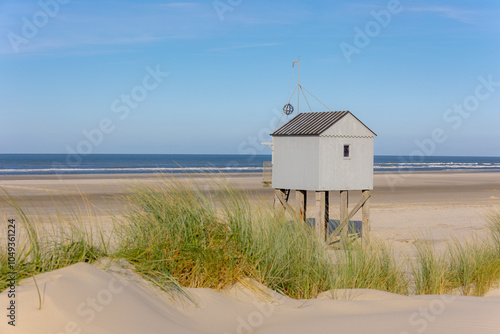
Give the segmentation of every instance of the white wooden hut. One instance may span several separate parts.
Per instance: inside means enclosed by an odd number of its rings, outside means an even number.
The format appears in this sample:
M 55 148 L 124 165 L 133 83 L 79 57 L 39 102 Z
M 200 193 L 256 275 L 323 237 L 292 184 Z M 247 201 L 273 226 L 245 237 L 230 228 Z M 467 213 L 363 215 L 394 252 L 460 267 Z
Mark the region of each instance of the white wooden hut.
M 329 191 L 340 191 L 341 197 L 341 225 L 344 219 L 349 220 L 356 212 L 351 215 L 347 213 L 348 197 L 348 191 L 357 190 L 363 191 L 363 196 L 356 211 L 361 207 L 366 215 L 366 227 L 368 227 L 368 208 L 367 204 L 373 185 L 373 174 L 374 140 L 376 134 L 365 125 L 349 111 L 339 111 L 337 112 L 320 112 L 300 113 L 281 127 L 271 134 L 273 142 L 272 185 L 277 191 L 278 198 L 284 205 L 283 200 L 287 201 L 290 190 L 297 190 L 298 209 L 305 220 L 306 214 L 307 200 L 306 191 L 315 191 L 317 201 L 323 202 L 316 205 L 324 208 L 316 214 L 317 219 L 324 219 L 328 222 Z M 317 225 L 318 233 L 326 237 L 325 231 L 320 231 Z

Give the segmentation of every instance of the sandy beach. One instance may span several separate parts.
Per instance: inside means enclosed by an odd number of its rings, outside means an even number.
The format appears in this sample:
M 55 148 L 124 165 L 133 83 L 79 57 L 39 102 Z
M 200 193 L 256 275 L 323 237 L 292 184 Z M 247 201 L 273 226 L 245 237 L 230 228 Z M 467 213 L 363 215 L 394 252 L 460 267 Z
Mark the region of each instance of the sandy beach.
M 472 232 L 481 234 L 486 233 L 485 216 L 496 210 L 500 210 L 500 173 L 476 173 L 427 172 L 423 173 L 404 173 L 398 174 L 376 173 L 374 177 L 374 189 L 372 193 L 371 228 L 372 233 L 387 241 L 393 241 L 396 247 L 403 247 L 417 236 L 424 237 L 439 245 L 454 237 L 467 237 Z M 105 223 L 110 214 L 119 215 L 124 213 L 123 196 L 131 193 L 134 186 L 142 184 L 149 185 L 158 184 L 158 174 L 123 174 L 118 175 L 78 175 L 50 176 L 0 176 L 0 187 L 5 191 L 0 194 L 0 211 L 4 220 L 17 214 L 7 204 L 6 193 L 13 197 L 21 207 L 30 208 L 33 213 L 48 216 L 72 208 L 76 211 L 84 206 L 83 196 L 91 205 L 92 213 Z M 189 180 L 208 192 L 217 192 L 215 184 L 222 180 L 229 182 L 237 189 L 248 193 L 254 205 L 271 206 L 273 202 L 273 189 L 262 185 L 262 177 L 260 173 L 236 173 L 219 175 L 192 175 L 170 174 L 163 177 Z M 339 219 L 339 194 L 331 193 L 330 218 Z M 360 192 L 351 192 L 350 197 L 350 206 L 354 206 L 361 195 Z M 312 215 L 314 203 L 314 194 L 310 191 L 308 201 Z M 290 202 L 294 203 L 295 195 L 292 191 Z
M 52 272 L 38 275 L 36 280 L 42 291 L 42 307 L 39 311 L 38 294 L 33 279 L 25 279 L 16 289 L 18 319 L 16 327 L 8 326 L 5 318 L 0 324 L 0 333 L 248 333 L 331 333 L 333 329 L 340 333 L 499 333 L 500 290 L 492 290 L 484 297 L 444 296 L 403 296 L 372 290 L 327 291 L 314 300 L 294 300 L 252 283 L 235 286 L 227 291 L 217 292 L 205 289 L 185 289 L 191 299 L 187 300 L 178 292 L 166 293 L 152 286 L 123 263 L 91 264 L 80 263 Z M 485 216 L 500 209 L 500 173 L 426 173 L 392 174 L 377 173 L 375 177 L 371 217 L 371 231 L 374 236 L 390 243 L 396 251 L 411 252 L 412 243 L 426 241 L 441 249 L 453 238 L 468 239 L 474 234 L 484 236 L 487 232 Z M 45 223 L 50 224 L 51 216 L 84 207 L 89 209 L 96 218 L 91 224 L 102 224 L 111 233 L 111 216 L 124 214 L 124 195 L 130 194 L 134 186 L 141 184 L 154 185 L 158 183 L 158 175 L 78 175 L 59 178 L 54 176 L 0 176 L 0 185 L 5 192 L 0 195 L 0 209 L 2 220 L 19 219 L 18 215 L 7 203 L 7 193 L 21 206 L 47 219 Z M 272 206 L 273 189 L 264 187 L 261 182 L 261 174 L 230 174 L 221 176 L 178 175 L 173 177 L 192 180 L 207 192 L 216 192 L 212 178 L 228 180 L 237 189 L 247 192 L 255 206 Z M 332 218 L 338 217 L 338 195 L 332 194 L 330 212 Z M 6 290 L 0 296 L 0 304 L 4 310 L 8 302 Z M 353 192 L 350 199 L 353 206 L 361 194 Z M 311 195 L 308 205 L 315 205 Z

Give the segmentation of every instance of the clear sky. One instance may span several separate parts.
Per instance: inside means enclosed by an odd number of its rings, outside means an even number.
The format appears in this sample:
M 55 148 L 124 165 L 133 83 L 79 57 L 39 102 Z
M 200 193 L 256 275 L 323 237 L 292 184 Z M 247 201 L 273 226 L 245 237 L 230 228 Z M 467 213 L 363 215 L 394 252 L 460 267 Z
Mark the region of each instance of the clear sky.
M 298 77 L 292 62 L 301 56 L 301 84 L 333 110 L 349 110 L 378 134 L 375 144 L 375 154 L 409 155 L 418 150 L 427 155 L 471 155 L 500 156 L 500 0 L 465 1 L 461 0 L 285 1 L 236 0 L 175 2 L 171 1 L 44 0 L 38 1 L 2 0 L 0 6 L 0 153 L 67 153 L 72 150 L 91 153 L 271 153 L 260 141 L 268 141 L 283 107 L 288 102 Z M 308 97 L 313 111 L 326 111 L 325 107 Z M 309 111 L 303 98 L 300 111 Z

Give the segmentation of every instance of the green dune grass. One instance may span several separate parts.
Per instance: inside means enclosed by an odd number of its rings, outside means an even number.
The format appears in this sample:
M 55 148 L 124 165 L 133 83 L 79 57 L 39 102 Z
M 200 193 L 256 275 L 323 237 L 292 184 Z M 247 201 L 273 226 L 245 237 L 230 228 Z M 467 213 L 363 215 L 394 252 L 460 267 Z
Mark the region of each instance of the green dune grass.
M 246 194 L 219 183 L 219 191 L 212 197 L 189 182 L 163 180 L 154 186 L 138 186 L 127 199 L 126 216 L 118 221 L 109 240 L 103 237 L 103 233 L 89 227 L 84 221 L 92 218 L 88 210 L 79 210 L 69 219 L 59 215 L 49 230 L 42 230 L 36 214 L 29 214 L 12 200 L 11 205 L 17 210 L 23 233 L 17 250 L 16 265 L 19 279 L 64 267 L 79 262 L 92 262 L 102 257 L 109 257 L 123 259 L 133 264 L 139 273 L 161 286 L 173 283 L 183 287 L 223 289 L 245 279 L 250 278 L 278 292 L 293 298 L 313 298 L 322 292 L 333 289 L 374 289 L 402 294 L 434 294 L 457 293 L 481 296 L 500 280 L 500 213 L 489 216 L 490 237 L 465 243 L 454 241 L 449 244 L 447 252 L 438 256 L 430 245 L 416 243 L 416 258 L 409 263 L 397 261 L 393 251 L 383 242 L 372 239 L 369 244 L 362 245 L 360 241 L 346 242 L 343 250 L 327 250 L 317 238 L 312 228 L 298 219 L 291 219 L 279 211 L 251 208 Z M 0 253 L 0 290 L 7 288 L 6 278 L 9 272 L 6 253 L 3 248 Z

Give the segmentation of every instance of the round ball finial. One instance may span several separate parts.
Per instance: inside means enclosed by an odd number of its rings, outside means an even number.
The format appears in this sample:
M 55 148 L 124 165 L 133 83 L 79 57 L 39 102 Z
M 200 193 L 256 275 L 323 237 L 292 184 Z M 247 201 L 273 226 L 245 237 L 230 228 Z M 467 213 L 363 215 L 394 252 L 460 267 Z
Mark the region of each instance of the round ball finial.
M 283 109 L 283 110 L 286 115 L 290 115 L 294 112 L 294 108 L 293 105 L 289 104 L 286 104 Z

